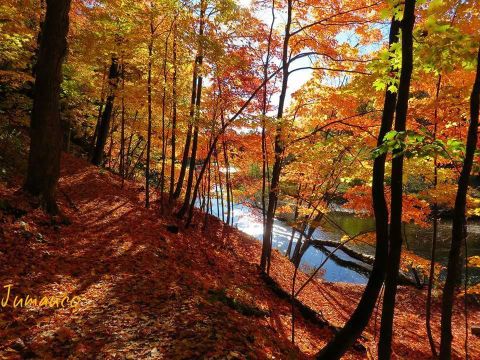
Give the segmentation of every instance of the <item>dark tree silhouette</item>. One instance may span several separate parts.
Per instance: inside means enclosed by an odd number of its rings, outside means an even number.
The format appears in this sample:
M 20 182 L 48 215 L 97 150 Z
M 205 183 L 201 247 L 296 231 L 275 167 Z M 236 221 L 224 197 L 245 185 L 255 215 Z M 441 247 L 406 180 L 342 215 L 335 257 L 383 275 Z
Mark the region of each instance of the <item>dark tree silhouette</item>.
M 442 304 L 441 331 L 440 360 L 446 360 L 451 358 L 452 328 L 451 330 L 452 312 L 456 280 L 459 275 L 460 250 L 467 233 L 466 230 L 466 198 L 469 182 L 469 178 L 473 163 L 474 155 L 476 149 L 478 132 L 479 109 L 480 97 L 480 47 L 477 57 L 477 72 L 470 99 L 470 115 L 471 117 L 468 131 L 465 157 L 461 173 L 459 178 L 453 217 L 451 246 L 449 256 L 446 281 L 443 291 Z
M 388 209 L 385 198 L 384 187 L 386 154 L 383 154 L 374 159 L 372 185 L 372 194 L 374 214 L 376 221 L 376 244 L 375 259 L 370 277 L 360 301 L 352 315 L 345 325 L 318 355 L 317 358 L 323 360 L 340 358 L 356 340 L 367 325 L 373 311 L 383 283 L 387 265 L 388 249 Z M 392 93 L 387 89 L 385 97 L 381 125 L 377 141 L 377 145 L 381 145 L 385 136 L 391 129 L 395 110 L 396 98 L 396 93 Z M 390 30 L 389 42 L 390 46 L 394 43 L 398 41 L 398 37 L 400 25 L 398 21 L 392 19 Z
M 379 359 L 390 359 L 395 302 L 401 256 L 402 244 L 402 232 L 403 178 L 403 164 L 404 156 L 400 149 L 393 151 L 391 178 L 391 215 L 390 224 L 388 265 L 385 283 L 385 288 L 382 312 L 381 328 L 380 335 L 378 353 Z M 395 131 L 402 132 L 406 130 L 406 126 L 411 77 L 413 68 L 413 29 L 415 21 L 415 0 L 406 0 L 403 17 L 401 25 L 402 35 L 402 55 L 400 81 L 398 91 L 398 97 L 396 106 Z
M 34 195 L 40 196 L 42 205 L 48 212 L 53 214 L 58 213 L 58 207 L 56 203 L 56 189 L 59 176 L 62 138 L 60 119 L 60 87 L 62 80 L 62 66 L 67 50 L 67 38 L 69 23 L 70 0 L 47 0 L 47 11 L 43 25 L 37 64 L 33 106 L 31 118 L 31 139 L 27 175 L 24 189 Z
M 117 56 L 112 56 L 108 79 L 108 94 L 98 129 L 98 133 L 95 146 L 92 157 L 92 163 L 98 166 L 103 163 L 104 154 L 104 150 L 107 138 L 109 134 L 110 125 L 115 97 L 120 77 L 120 70 Z

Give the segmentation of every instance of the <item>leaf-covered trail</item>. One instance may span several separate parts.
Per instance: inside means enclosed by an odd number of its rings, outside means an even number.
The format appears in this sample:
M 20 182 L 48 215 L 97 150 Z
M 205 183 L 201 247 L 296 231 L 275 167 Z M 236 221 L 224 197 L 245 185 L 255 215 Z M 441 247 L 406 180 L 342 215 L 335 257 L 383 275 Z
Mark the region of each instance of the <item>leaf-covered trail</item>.
M 311 357 L 331 336 L 331 330 L 320 327 L 296 314 L 296 347 L 290 343 L 290 303 L 276 295 L 259 275 L 257 264 L 261 248 L 257 241 L 211 218 L 206 232 L 196 227 L 174 234 L 167 231 L 166 226 L 175 222 L 173 218 L 161 217 L 155 209 L 146 210 L 140 200 L 143 194 L 138 183 L 127 183 L 121 190 L 119 177 L 65 154 L 60 183 L 59 205 L 72 222 L 69 226 L 56 223 L 37 209 L 32 211 L 31 200 L 14 188 L 0 187 L 0 196 L 17 209 L 28 211 L 24 216 L 7 211 L 2 212 L 2 241 L 0 245 L 0 286 L 12 284 L 12 294 L 22 296 L 80 296 L 79 308 L 52 308 L 4 307 L 0 314 L 0 357 L 11 358 L 33 357 L 67 359 L 84 359 L 95 358 L 116 359 L 275 358 L 279 359 Z M 424 319 L 417 314 L 423 306 L 424 293 L 407 288 L 400 288 L 394 349 L 399 358 L 428 358 L 429 350 L 424 333 Z M 342 325 L 361 294 L 363 287 L 315 282 L 300 297 L 302 301 L 322 314 L 332 325 Z M 272 268 L 275 280 L 287 291 L 290 284 L 292 265 L 275 251 Z M 463 320 L 459 311 L 455 318 L 456 341 L 454 348 L 458 357 L 463 354 Z M 374 318 L 363 342 L 374 351 Z M 470 336 L 471 358 L 480 356 L 478 338 Z M 479 308 L 472 308 L 470 321 L 480 323 Z M 366 358 L 365 354 L 352 351 L 345 358 Z M 302 283 L 306 277 L 300 273 L 298 283 Z
M 18 220 L 4 214 L 3 235 L 5 239 L 1 246 L 0 285 L 13 284 L 12 294 L 38 296 L 78 295 L 82 299 L 77 309 L 2 308 L 0 353 L 5 357 L 37 356 L 43 358 L 133 358 L 155 358 L 176 359 L 242 357 L 257 358 L 312 355 L 330 336 L 330 331 L 299 319 L 298 332 L 300 352 L 292 346 L 289 339 L 289 303 L 276 297 L 259 276 L 257 267 L 258 245 L 254 240 L 238 237 L 239 233 L 215 221 L 205 234 L 198 228 L 172 235 L 165 227 L 174 220 L 161 218 L 155 210 L 144 210 L 138 184 L 128 182 L 122 191 L 118 177 L 70 156 L 64 156 L 59 198 L 62 209 L 72 222 L 69 226 L 51 224 L 50 219 L 39 210 L 31 211 L 30 199 L 3 186 L 0 194 L 12 204 L 29 212 Z

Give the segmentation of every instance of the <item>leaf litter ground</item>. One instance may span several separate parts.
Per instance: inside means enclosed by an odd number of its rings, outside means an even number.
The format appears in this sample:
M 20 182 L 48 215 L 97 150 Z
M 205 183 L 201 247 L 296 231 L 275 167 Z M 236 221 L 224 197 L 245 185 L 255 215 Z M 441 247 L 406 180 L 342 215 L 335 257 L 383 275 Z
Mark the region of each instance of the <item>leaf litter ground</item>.
M 142 202 L 143 190 L 137 182 L 126 182 L 123 190 L 118 176 L 87 164 L 84 160 L 65 154 L 62 160 L 62 173 L 59 185 L 59 205 L 72 224 L 63 224 L 59 219 L 49 217 L 36 207 L 35 200 L 22 193 L 19 186 L 0 184 L 0 195 L 2 200 L 0 242 L 0 290 L 5 298 L 5 285 L 12 284 L 12 296 L 80 296 L 78 308 L 34 307 L 2 307 L 0 314 L 0 358 L 11 359 L 33 358 L 52 359 L 257 359 L 271 358 L 282 359 L 311 358 L 334 335 L 331 326 L 322 327 L 296 312 L 295 345 L 291 344 L 291 304 L 260 277 L 258 265 L 261 249 L 258 241 L 210 217 L 206 229 L 197 226 L 174 233 L 168 231 L 167 226 L 177 223 L 174 217 L 161 215 L 156 207 L 145 209 Z M 397 301 L 393 350 L 394 358 L 429 359 L 430 353 L 425 328 L 425 291 L 400 286 Z M 300 296 L 301 302 L 321 315 L 333 327 L 342 326 L 353 310 L 364 288 L 358 285 L 326 283 L 318 279 L 307 286 Z M 378 309 L 360 341 L 368 352 L 350 350 L 345 359 L 374 358 L 380 320 Z M 290 292 L 293 269 L 291 262 L 274 250 L 271 276 L 284 292 Z M 462 302 L 459 298 L 454 315 L 454 358 L 464 358 L 465 329 Z M 470 358 L 480 358 L 480 341 L 476 336 L 469 335 Z M 439 300 L 435 299 L 433 310 L 434 337 L 439 338 Z M 469 323 L 480 324 L 480 308 L 472 303 L 469 309 Z M 308 276 L 300 272 L 297 284 L 302 284 Z M 196 224 L 204 217 L 197 213 Z

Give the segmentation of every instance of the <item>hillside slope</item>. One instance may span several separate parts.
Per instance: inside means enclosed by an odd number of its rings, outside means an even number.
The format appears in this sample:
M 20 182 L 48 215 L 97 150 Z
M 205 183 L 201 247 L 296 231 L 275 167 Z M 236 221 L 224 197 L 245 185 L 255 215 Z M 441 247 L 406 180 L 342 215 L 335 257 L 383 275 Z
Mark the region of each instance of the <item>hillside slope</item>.
M 67 225 L 35 208 L 35 201 L 18 190 L 19 186 L 0 185 L 2 204 L 0 255 L 0 283 L 2 287 L 11 284 L 11 297 L 78 296 L 79 300 L 75 307 L 2 307 L 0 314 L 0 358 L 90 359 L 176 359 L 309 358 L 319 350 L 332 335 L 332 330 L 296 313 L 296 345 L 291 344 L 291 304 L 260 276 L 257 264 L 261 248 L 257 241 L 211 217 L 206 229 L 195 226 L 175 234 L 167 230 L 167 226 L 175 223 L 175 219 L 160 215 L 157 209 L 145 209 L 141 201 L 143 193 L 139 184 L 127 182 L 123 190 L 118 177 L 70 155 L 63 155 L 59 195 L 60 207 L 72 224 Z M 399 358 L 429 358 L 429 349 L 424 332 L 424 318 L 416 315 L 403 316 L 403 310 L 415 315 L 424 304 L 424 292 L 401 287 L 399 293 L 399 307 L 397 312 L 394 351 Z M 363 288 L 359 286 L 323 283 L 315 280 L 299 298 L 335 326 L 341 326 L 352 310 Z M 289 261 L 275 251 L 272 268 L 272 277 L 285 291 L 289 291 L 292 267 Z M 455 357 L 463 357 L 464 320 L 459 306 L 455 316 Z M 373 319 L 362 341 L 373 356 L 375 328 L 380 322 Z M 479 338 L 470 337 L 470 354 L 472 358 L 480 357 Z M 480 323 L 480 312 L 477 307 L 470 309 L 471 322 Z M 353 350 L 344 358 L 367 358 L 364 352 Z M 298 279 L 300 285 L 307 277 L 301 273 Z M 6 297 L 6 288 L 2 288 L 2 297 Z M 433 321 L 439 319 L 438 309 Z

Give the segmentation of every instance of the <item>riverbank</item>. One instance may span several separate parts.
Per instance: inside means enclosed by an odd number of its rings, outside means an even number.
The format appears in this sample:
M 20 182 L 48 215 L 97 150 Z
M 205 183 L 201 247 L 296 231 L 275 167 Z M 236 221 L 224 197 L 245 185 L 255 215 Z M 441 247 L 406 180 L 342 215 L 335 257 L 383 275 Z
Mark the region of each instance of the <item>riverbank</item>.
M 205 231 L 200 226 L 200 215 L 195 221 L 196 227 L 174 233 L 166 228 L 176 222 L 174 218 L 160 215 L 156 208 L 148 210 L 143 207 L 141 185 L 128 181 L 123 190 L 118 177 L 69 155 L 63 155 L 59 191 L 59 205 L 71 223 L 67 225 L 61 219 L 48 217 L 35 207 L 34 200 L 19 192 L 20 178 L 12 186 L 0 185 L 0 195 L 2 199 L 2 240 L 0 244 L 0 285 L 13 284 L 12 289 L 16 295 L 57 296 L 80 296 L 78 307 L 2 307 L 0 314 L 0 357 L 18 359 L 27 357 L 84 359 L 101 357 L 126 359 L 149 358 L 153 359 L 224 358 L 310 358 L 334 335 L 331 328 L 311 319 L 297 308 L 295 346 L 290 343 L 290 303 L 260 276 L 257 265 L 262 245 L 255 239 L 210 217 Z M 425 292 L 407 287 L 399 287 L 393 350 L 397 358 L 428 359 L 430 354 L 425 332 L 423 309 Z M 355 306 L 364 288 L 360 285 L 332 283 L 315 280 L 298 296 L 302 303 L 312 309 L 331 326 L 342 326 Z M 284 292 L 290 292 L 293 267 L 278 251 L 274 251 L 271 276 Z M 460 297 L 454 313 L 454 358 L 463 358 L 464 326 L 463 310 Z M 374 316 L 360 341 L 371 355 L 375 357 L 375 341 L 379 326 L 379 318 Z M 480 358 L 480 340 L 470 334 L 469 348 L 471 358 Z M 469 310 L 470 324 L 480 324 L 480 308 L 472 304 Z M 434 335 L 438 340 L 439 304 L 436 298 L 433 308 Z M 351 350 L 345 358 L 360 359 L 369 357 L 365 352 Z M 302 284 L 307 279 L 307 274 L 300 273 L 296 284 Z

